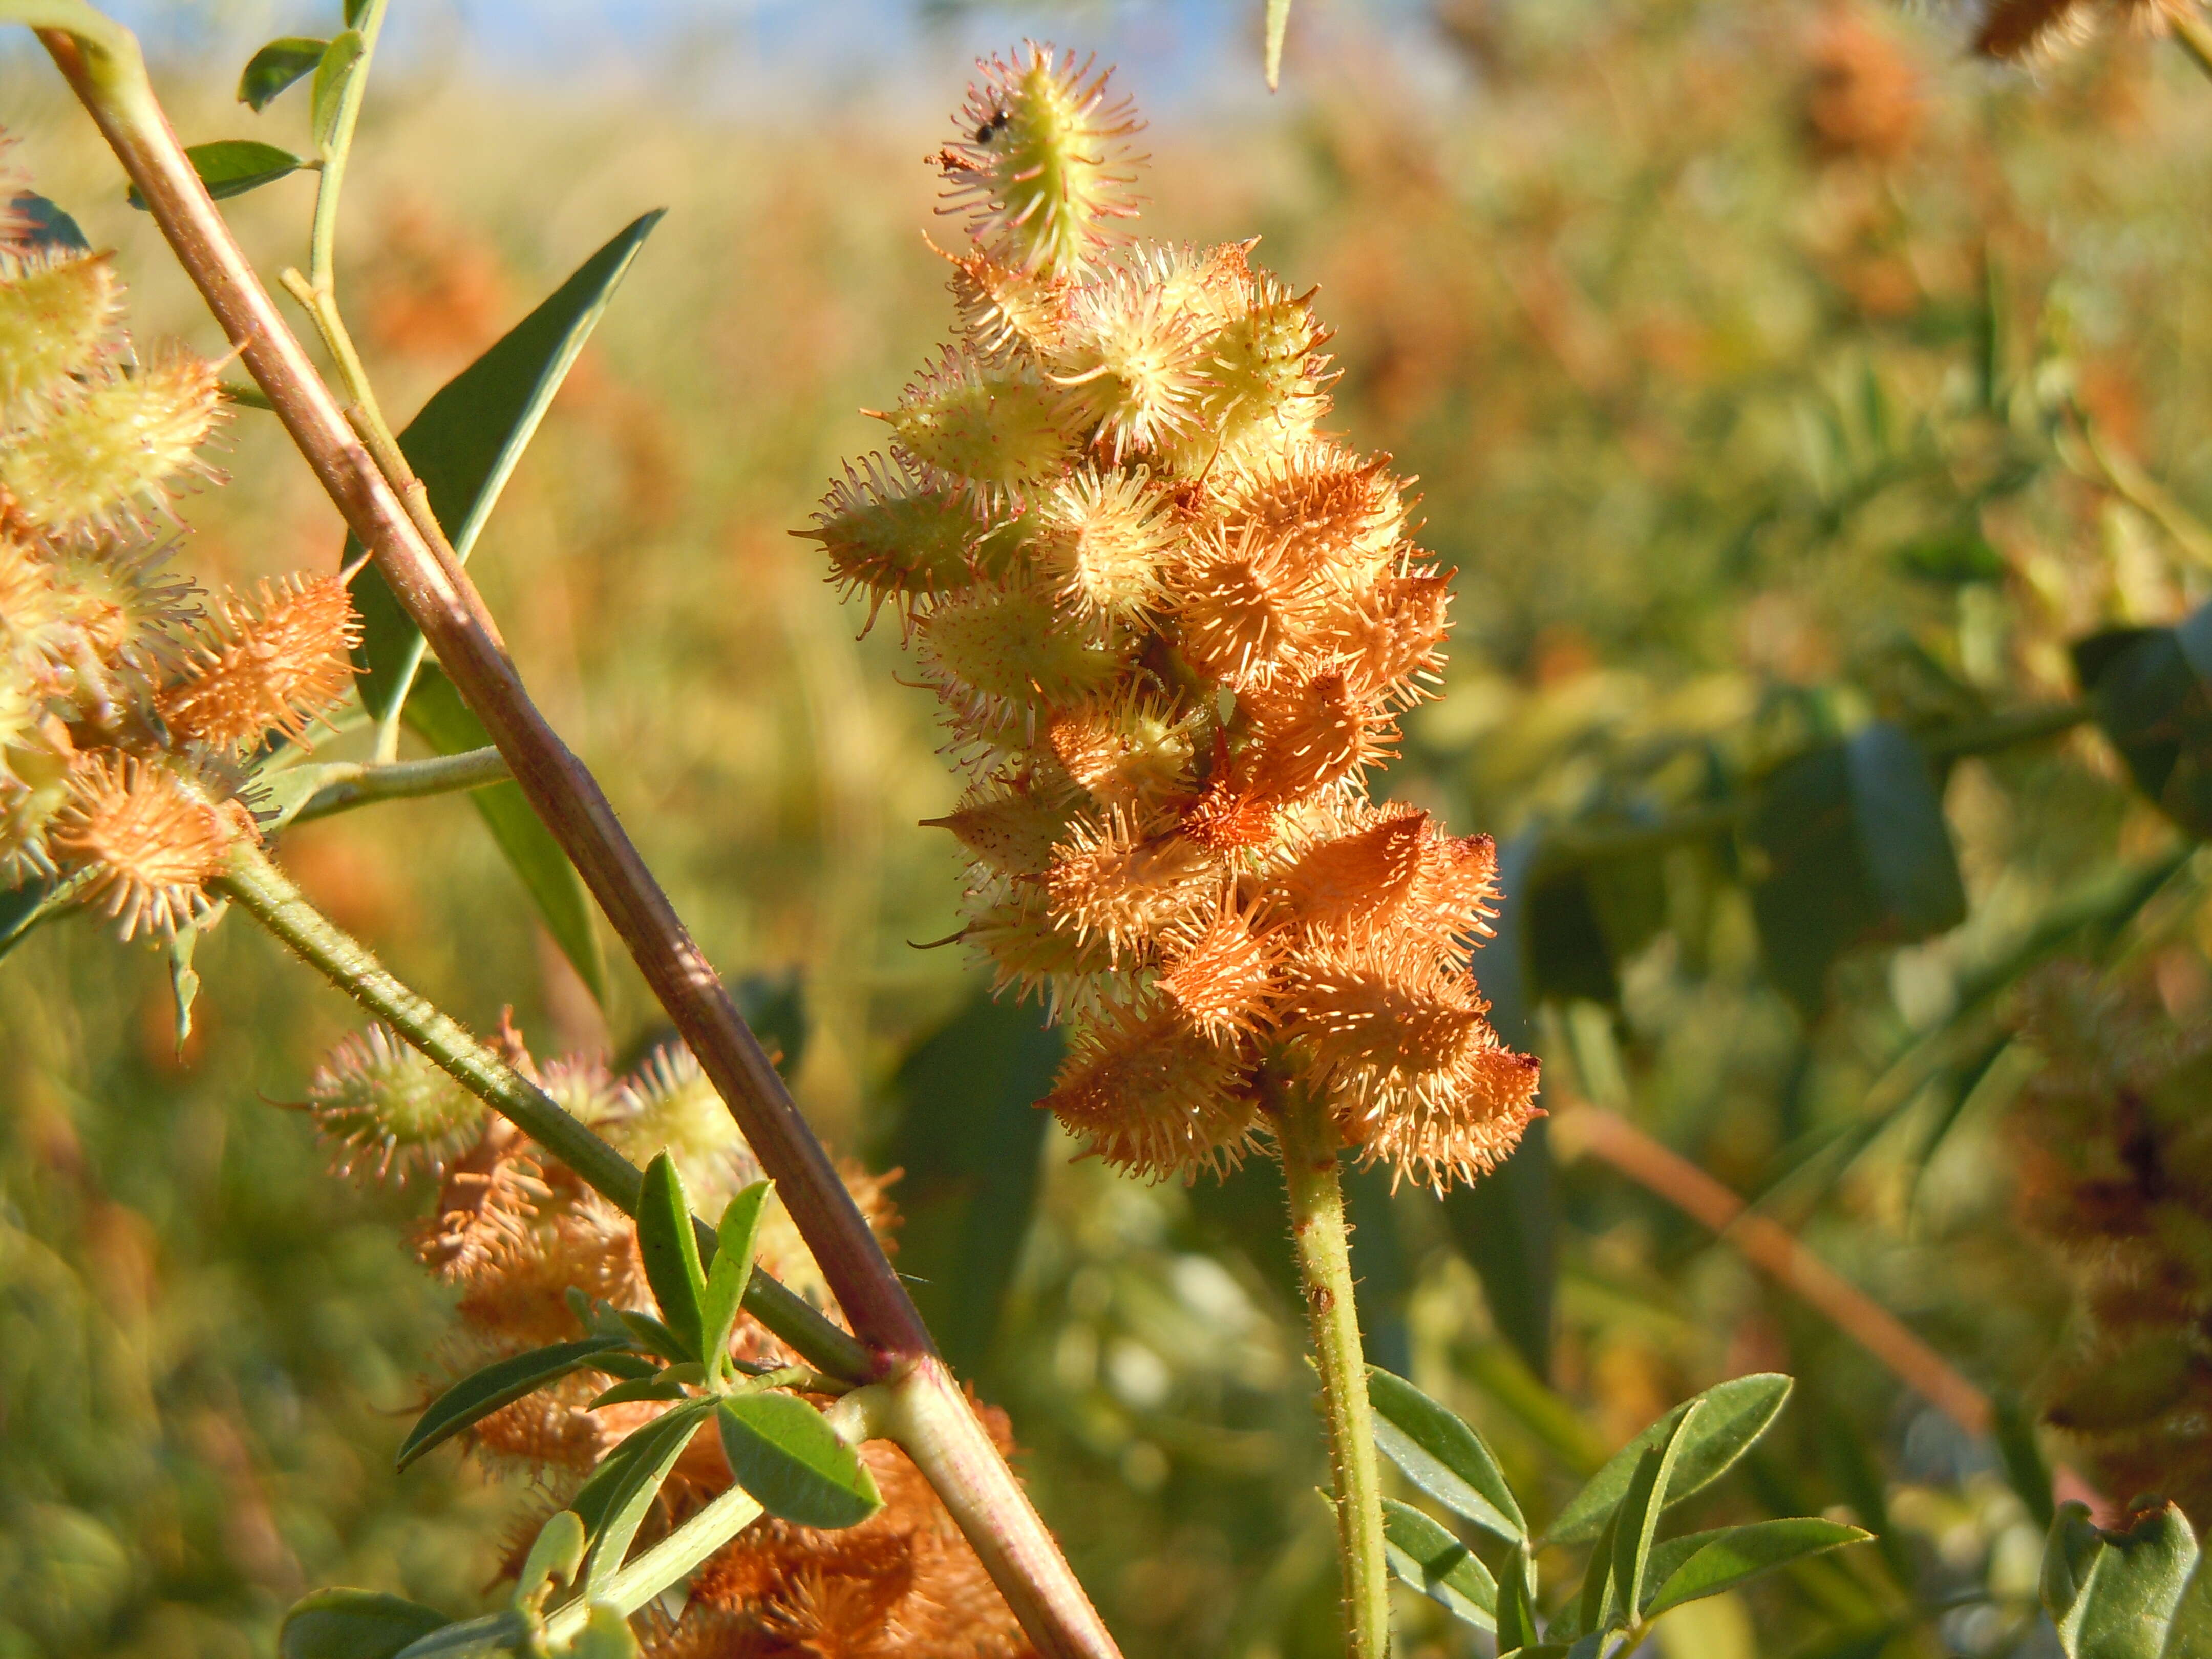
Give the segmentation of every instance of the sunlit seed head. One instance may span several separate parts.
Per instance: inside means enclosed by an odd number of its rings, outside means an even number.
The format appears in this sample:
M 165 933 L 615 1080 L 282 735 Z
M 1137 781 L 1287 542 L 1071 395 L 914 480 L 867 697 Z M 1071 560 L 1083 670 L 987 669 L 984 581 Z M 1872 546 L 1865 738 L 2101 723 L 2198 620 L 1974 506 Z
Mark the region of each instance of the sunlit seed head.
M 373 1024 L 341 1040 L 315 1072 L 309 1084 L 306 1107 L 333 1152 L 340 1173 L 362 1172 L 404 1182 L 416 1172 L 442 1173 L 448 1161 L 473 1139 L 481 1127 L 484 1109 L 477 1097 L 383 1024 Z
M 1279 901 L 1299 927 L 1310 932 L 1349 939 L 1357 927 L 1400 910 L 1413 893 L 1431 837 L 1430 819 L 1418 809 L 1395 803 L 1364 813 L 1368 822 L 1355 831 L 1307 847 L 1274 880 Z
M 110 544 L 98 546 L 66 546 L 56 553 L 52 576 L 64 617 L 84 637 L 94 656 L 106 667 L 144 677 L 180 667 L 191 644 L 192 629 L 204 617 L 198 588 L 189 580 L 162 570 L 168 548 L 131 548 Z
M 174 737 L 228 752 L 250 749 L 272 732 L 297 740 L 352 689 L 349 651 L 358 642 L 360 624 L 344 585 L 335 576 L 307 578 L 294 575 L 273 585 L 264 581 L 255 600 L 228 594 L 188 677 L 161 691 L 157 709 Z
M 1037 996 L 1055 1019 L 1069 1010 L 1091 1007 L 1119 988 L 1113 952 L 1103 935 L 1083 937 L 1055 927 L 1049 897 L 1040 883 L 1025 880 L 979 897 L 961 937 L 991 967 L 994 994 L 1012 989 L 1018 997 Z
M 1319 350 L 1328 337 L 1312 314 L 1310 295 L 1294 297 L 1272 274 L 1259 273 L 1240 314 L 1227 321 L 1206 340 L 1200 370 L 1204 385 L 1200 398 L 1200 419 L 1208 428 L 1232 439 L 1250 429 L 1266 428 L 1287 437 L 1306 435 L 1328 411 L 1327 362 Z
M 1367 1066 L 1387 1071 L 1423 1072 L 1435 1069 L 1491 1036 L 1484 1004 L 1471 977 L 1452 965 L 1437 965 L 1434 942 L 1407 931 L 1344 942 L 1308 939 L 1287 954 L 1283 971 L 1290 995 L 1285 1030 L 1314 1059 L 1318 1071 Z
M 1239 767 L 1253 791 L 1263 799 L 1289 802 L 1336 785 L 1355 786 L 1364 770 L 1393 755 L 1396 730 L 1386 714 L 1359 698 L 1340 670 L 1302 679 L 1280 681 L 1251 695 L 1252 734 L 1249 750 L 1239 757 Z
M 0 451 L 0 486 L 9 514 L 52 536 L 67 538 L 143 529 L 149 513 L 164 506 L 177 479 L 209 471 L 196 453 L 223 413 L 215 365 L 185 353 L 171 353 L 133 368 L 107 362 L 42 400 L 30 422 L 14 431 Z
M 1106 84 L 1111 73 L 1032 42 L 1011 61 L 994 57 L 977 64 L 981 73 L 957 117 L 957 139 L 937 158 L 947 181 L 947 211 L 967 211 L 974 235 L 1004 248 L 1009 262 L 1024 270 L 1072 276 L 1111 239 L 1114 220 L 1134 216 L 1133 158 L 1127 140 L 1139 126 L 1128 100 L 1112 98 Z
M 120 922 L 125 940 L 143 931 L 169 933 L 205 911 L 204 884 L 222 870 L 229 853 L 246 832 L 236 815 L 222 811 L 165 764 L 102 750 L 80 756 L 69 775 L 67 799 L 52 820 L 46 836 L 58 866 L 88 873 L 86 900 Z
M 1072 708 L 1103 692 L 1120 675 L 1121 654 L 1097 646 L 1085 629 L 1058 616 L 1048 596 L 1030 587 L 981 589 L 942 605 L 921 622 L 916 629 L 921 671 L 962 719 L 979 728 L 994 728 L 1048 711 Z
M 831 580 L 847 593 L 865 591 L 870 599 L 870 622 L 884 602 L 892 604 L 909 624 L 916 605 L 967 586 L 975 580 L 969 562 L 986 525 L 969 492 L 896 460 L 870 454 L 833 484 L 815 519 L 816 529 L 796 533 L 822 543 L 829 557 Z
M 1042 1103 L 1086 1144 L 1086 1151 L 1113 1167 L 1155 1181 L 1234 1169 L 1249 1150 L 1258 1118 L 1256 1105 L 1242 1087 L 1243 1060 L 1234 1045 L 1214 1042 L 1169 1009 L 1147 1015 L 1115 1009 L 1078 1030 L 1053 1091 Z
M 1240 902 L 1233 888 L 1208 917 L 1188 916 L 1164 930 L 1158 988 L 1190 1024 L 1215 1042 L 1255 1034 L 1272 1023 L 1282 991 L 1276 972 L 1284 955 L 1280 939 L 1260 921 L 1250 905 Z
M 47 551 L 0 528 L 0 672 L 34 699 L 50 695 L 56 690 L 55 672 L 74 656 L 82 640 L 81 631 L 73 626 L 58 581 L 58 564 Z
M 1283 544 L 1285 557 L 1310 577 L 1354 595 L 1362 592 L 1395 568 L 1407 518 L 1401 481 L 1390 474 L 1387 455 L 1364 460 L 1324 440 L 1299 443 L 1284 451 L 1245 457 L 1217 470 L 1212 483 L 1225 526 Z
M 1449 576 L 1426 572 L 1381 580 L 1355 604 L 1336 611 L 1321 641 L 1340 665 L 1357 696 L 1379 704 L 1401 708 L 1438 694 L 1451 596 Z
M 1017 357 L 1041 360 L 1057 349 L 1065 330 L 1072 283 L 1066 278 L 1000 260 L 989 248 L 979 243 L 962 256 L 945 255 L 955 268 L 951 284 L 962 335 L 981 357 L 996 363 Z
M 58 718 L 43 712 L 42 700 L 0 678 L 0 884 L 11 886 L 27 878 L 52 873 L 56 866 L 47 838 L 48 828 L 70 796 L 70 774 L 76 757 L 67 730 Z
M 1095 819 L 1079 819 L 1054 854 L 1046 880 L 1054 923 L 1080 939 L 1104 938 L 1116 963 L 1124 955 L 1139 956 L 1164 927 L 1203 902 L 1220 884 L 1221 871 L 1212 854 L 1177 830 L 1146 834 L 1120 811 Z
M 448 1161 L 432 1215 L 416 1230 L 412 1239 L 417 1258 L 442 1280 L 465 1283 L 484 1278 L 528 1246 L 528 1232 L 541 1204 L 551 1196 L 533 1147 L 495 1126 L 494 1132 Z
M 1186 313 L 1170 304 L 1140 269 L 1115 265 L 1100 280 L 1076 290 L 1060 344 L 1048 362 L 1048 378 L 1067 392 L 1069 406 L 1078 422 L 1093 431 L 1092 444 L 1116 464 L 1152 453 L 1166 439 L 1190 430 L 1199 419 L 1203 381 L 1204 337 Z
M 113 344 L 122 311 L 122 284 L 109 255 L 59 252 L 0 253 L 0 420 L 25 418 L 37 404 L 59 392 L 72 378 L 86 374 Z M 0 204 L 13 194 L 0 180 Z
M 1049 866 L 1053 847 L 1066 836 L 1074 796 L 1064 786 L 1057 787 L 1041 779 L 997 779 L 966 792 L 953 812 L 923 823 L 948 830 L 969 854 L 994 874 L 1012 877 L 1042 875 Z
M 1058 714 L 1045 727 L 1045 742 L 1068 775 L 1101 806 L 1141 815 L 1189 793 L 1198 716 L 1178 708 L 1169 696 L 1141 684 L 1124 684 L 1109 695 Z
M 1030 550 L 1039 574 L 1063 603 L 1081 614 L 1128 618 L 1147 612 L 1164 603 L 1168 576 L 1180 562 L 1177 551 L 1183 534 L 1169 494 L 1151 485 L 1144 470 L 1121 473 L 1085 467 L 1057 484 L 1038 506 L 1039 529 Z
M 761 1178 L 759 1166 L 729 1109 L 688 1047 L 676 1042 L 656 1048 L 641 1066 L 621 1083 L 617 1104 L 603 1126 L 603 1133 L 635 1163 L 643 1165 L 663 1149 L 671 1153 L 696 1199 L 710 1205 Z
M 1538 1112 L 1534 1104 L 1540 1080 L 1540 1061 L 1487 1040 L 1470 1044 L 1443 1065 L 1423 1072 L 1395 1071 L 1372 1065 L 1342 1068 L 1333 1076 L 1332 1114 L 1342 1139 L 1361 1150 L 1363 1164 L 1389 1164 L 1395 1176 L 1442 1194 L 1450 1183 L 1472 1184 L 1510 1155 Z
M 1184 656 L 1206 676 L 1239 690 L 1266 684 L 1306 657 L 1343 601 L 1317 581 L 1292 556 L 1285 535 L 1267 536 L 1247 526 L 1231 535 L 1216 532 L 1174 575 L 1174 611 Z
M 921 465 L 967 482 L 987 504 L 1001 505 L 1019 500 L 1056 480 L 1075 456 L 1075 444 L 1066 432 L 1060 395 L 1024 368 L 988 364 L 969 351 L 948 346 L 938 363 L 924 372 L 908 387 L 896 408 L 884 414 L 903 454 Z

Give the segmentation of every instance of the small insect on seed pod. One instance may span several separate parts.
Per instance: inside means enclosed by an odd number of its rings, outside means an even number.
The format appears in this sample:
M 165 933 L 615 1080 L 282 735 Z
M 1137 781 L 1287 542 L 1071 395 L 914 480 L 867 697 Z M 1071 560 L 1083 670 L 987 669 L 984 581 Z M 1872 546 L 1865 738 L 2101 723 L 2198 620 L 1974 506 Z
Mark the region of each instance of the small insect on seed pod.
M 1500 1047 L 1471 972 L 1497 894 L 1489 841 L 1454 838 L 1413 808 L 1370 805 L 1367 776 L 1395 753 L 1397 713 L 1432 691 L 1448 624 L 1450 580 L 1407 542 L 1407 481 L 1315 428 L 1328 410 L 1329 369 L 1313 297 L 1253 264 L 1253 244 L 1130 244 L 1117 142 L 1129 118 L 1097 77 L 1036 46 L 1016 63 L 990 62 L 962 115 L 963 143 L 939 158 L 975 240 L 951 262 L 961 337 L 887 414 L 902 471 L 872 460 L 833 485 L 816 524 L 835 582 L 900 608 L 969 781 L 956 808 L 939 819 L 969 859 L 963 938 L 990 963 L 996 987 L 1037 995 L 1073 1026 L 1065 1070 L 1047 1103 L 1101 1158 L 1153 1178 L 1222 1168 L 1241 1156 L 1297 1085 L 1322 1093 L 1343 1143 L 1428 1185 L 1475 1176 L 1509 1150 L 1534 1108 L 1535 1063 Z

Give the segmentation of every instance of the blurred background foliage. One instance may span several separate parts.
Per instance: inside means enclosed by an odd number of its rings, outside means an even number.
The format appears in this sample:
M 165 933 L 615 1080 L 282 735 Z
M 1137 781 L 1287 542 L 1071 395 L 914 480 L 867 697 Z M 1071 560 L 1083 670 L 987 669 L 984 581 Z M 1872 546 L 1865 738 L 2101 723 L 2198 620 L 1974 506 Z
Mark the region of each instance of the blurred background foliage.
M 1776 1437 L 1698 1504 L 1698 1525 L 1773 1512 L 1850 1515 L 1882 1540 L 1662 1622 L 1670 1656 L 2054 1653 L 2033 1590 L 2051 1476 L 2124 1499 L 2140 1476 L 2206 1503 L 2212 1200 L 2193 1163 L 2212 980 L 2203 893 L 2212 623 L 2171 635 L 2211 588 L 2212 340 L 2187 286 L 2212 249 L 2212 87 L 2172 48 L 2120 31 L 2026 75 L 1968 60 L 1964 20 L 1838 0 L 1440 0 L 1433 12 L 1301 0 L 1279 105 L 1255 108 L 1256 31 L 1197 61 L 1153 133 L 1148 230 L 1204 241 L 1246 235 L 1337 325 L 1339 425 L 1422 478 L 1424 544 L 1461 570 L 1448 696 L 1415 714 L 1389 788 L 1503 844 L 1510 902 L 1480 969 L 1502 1024 L 1545 1056 L 1548 1129 L 1473 1195 L 1353 1188 L 1371 1352 L 1480 1424 L 1522 1491 L 1561 1498 L 1618 1443 L 1698 1387 L 1753 1369 L 1801 1379 Z M 1335 1590 L 1322 1461 L 1268 1166 L 1218 1186 L 1143 1188 L 1073 1163 L 1036 1098 L 1059 1042 L 951 946 L 957 861 L 932 817 L 954 793 L 890 628 L 861 637 L 792 529 L 944 325 L 923 153 L 953 82 L 744 113 L 441 74 L 430 52 L 372 93 L 356 165 L 342 289 L 394 410 L 410 410 L 642 208 L 671 207 L 497 513 L 474 567 L 542 702 L 594 766 L 716 962 L 752 982 L 812 1118 L 835 1147 L 904 1171 L 902 1269 L 957 1364 L 1014 1417 L 1026 1477 L 1132 1656 L 1327 1653 Z M 457 1462 L 387 1473 L 445 1316 L 397 1243 L 413 1206 L 331 1180 L 289 1101 L 350 1016 L 338 998 L 235 920 L 202 945 L 197 1030 L 178 1053 L 162 960 L 78 923 L 39 933 L 0 969 L 0 1659 L 268 1653 L 277 1613 L 307 1585 L 356 1583 L 465 1610 L 489 1587 L 510 1501 Z M 659 1027 L 624 964 L 603 1012 L 549 944 L 473 812 L 451 799 L 391 805 L 287 835 L 280 857 L 331 914 L 479 1030 L 509 1005 L 536 1049 L 635 1053 Z M 1625 1121 L 1748 1199 L 1950 1361 L 1986 1412 L 1945 1413 L 1613 1158 L 1590 1126 Z M 0 72 L 40 184 L 121 256 L 140 335 L 217 343 L 42 64 L 15 51 Z M 185 501 L 190 566 L 228 580 L 337 560 L 340 528 L 264 416 L 239 412 L 222 489 Z M 217 8 L 192 13 L 162 79 L 185 137 L 287 135 L 227 101 L 244 50 Z M 308 187 L 294 180 L 229 204 L 264 270 L 297 258 Z M 1473 1637 L 1407 1600 L 1406 1652 L 1465 1653 Z M 1102 13 L 1045 19 L 1072 40 Z

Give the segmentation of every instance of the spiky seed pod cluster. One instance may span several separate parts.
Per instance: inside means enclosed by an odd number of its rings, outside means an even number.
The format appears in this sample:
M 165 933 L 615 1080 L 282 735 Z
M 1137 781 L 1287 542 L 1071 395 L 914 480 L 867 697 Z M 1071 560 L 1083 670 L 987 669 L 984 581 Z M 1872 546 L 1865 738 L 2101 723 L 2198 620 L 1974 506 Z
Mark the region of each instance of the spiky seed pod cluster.
M 439 1191 L 412 1243 L 422 1265 L 459 1292 L 445 1357 L 455 1376 L 501 1356 L 575 1335 L 572 1291 L 635 1312 L 654 1310 L 631 1221 L 381 1025 L 343 1038 L 313 1077 L 304 1106 L 341 1172 L 399 1185 L 428 1176 Z M 928 1484 L 896 1449 L 880 1442 L 863 1450 L 885 1507 L 856 1528 L 825 1533 L 770 1520 L 755 1524 L 701 1567 L 681 1618 L 656 1616 L 639 1630 L 650 1659 L 802 1653 L 958 1652 L 985 1659 L 1017 1659 L 1030 1651 L 1012 1615 Z M 623 1078 L 586 1057 L 536 1062 L 511 1026 L 501 1034 L 506 1058 L 640 1164 L 665 1148 L 681 1168 L 693 1200 L 708 1213 L 760 1176 L 757 1162 L 693 1057 L 680 1045 L 658 1049 Z M 530 1478 L 532 1521 L 568 1496 L 617 1441 L 666 1407 L 646 1401 L 590 1410 L 606 1379 L 593 1374 L 538 1392 L 487 1418 L 473 1430 L 474 1450 L 491 1468 Z M 678 1524 L 731 1480 L 708 1434 L 680 1462 L 651 1528 Z M 758 1241 L 761 1266 L 800 1293 L 830 1306 L 816 1266 L 779 1206 L 771 1207 Z M 741 1359 L 787 1364 L 797 1358 L 749 1317 L 739 1321 L 732 1351 Z M 880 1181 L 848 1169 L 846 1184 L 881 1237 L 895 1224 Z M 1008 1443 L 1003 1415 L 982 1413 L 1003 1449 Z
M 1322 431 L 1331 378 L 1312 299 L 1253 263 L 1251 242 L 1204 247 L 1123 241 L 1133 120 L 1099 74 L 1039 47 L 984 64 L 939 161 L 970 240 L 949 258 L 959 334 L 886 412 L 891 453 L 848 466 L 807 532 L 827 550 L 834 580 L 897 611 L 970 777 L 956 810 L 939 819 L 971 860 L 966 934 L 1006 985 L 1041 994 L 1074 1019 L 1068 1060 L 1048 1103 L 1104 1159 L 1155 1178 L 1223 1166 L 1250 1148 L 1277 1085 L 1324 1091 L 1343 1141 L 1425 1183 L 1473 1178 L 1509 1151 L 1534 1110 L 1536 1062 L 1500 1046 L 1469 968 L 1496 895 L 1490 842 L 1449 836 L 1422 812 L 1370 804 L 1368 775 L 1395 752 L 1397 714 L 1429 692 L 1447 629 L 1450 578 L 1410 543 L 1406 482 Z
M 2176 19 L 2197 14 L 2200 0 L 1988 0 L 1973 37 L 1974 51 L 1990 58 L 2020 63 L 2048 57 L 2093 38 L 2104 26 L 2160 35 L 2168 31 Z
M 2212 1124 L 2202 1108 L 2212 1082 L 2212 1030 L 2171 1018 L 2148 982 L 2112 983 L 2087 963 L 2055 963 L 2022 986 L 2018 1012 L 2022 1036 L 2044 1062 L 2022 1089 L 2011 1126 L 2021 1222 L 2052 1243 L 2073 1274 L 2080 1304 L 2075 1340 L 2054 1357 L 2041 1385 L 2045 1419 L 2064 1432 L 2104 1490 L 2169 1493 L 2202 1525 L 2212 1520 L 2212 1447 L 2204 1432 L 2212 1408 Z
M 38 241 L 25 226 L 0 226 L 0 886 L 37 877 L 82 876 L 81 896 L 116 917 L 125 934 L 171 932 L 205 912 L 204 886 L 255 823 L 235 798 L 240 763 L 273 734 L 296 740 L 350 688 L 348 657 L 357 628 L 344 587 L 332 579 L 293 579 L 207 606 L 192 584 L 168 574 L 152 518 L 178 480 L 206 471 L 197 455 L 222 413 L 214 366 L 181 351 L 139 356 L 121 329 L 122 291 L 111 258 Z M 0 203 L 13 202 L 17 182 L 0 167 Z

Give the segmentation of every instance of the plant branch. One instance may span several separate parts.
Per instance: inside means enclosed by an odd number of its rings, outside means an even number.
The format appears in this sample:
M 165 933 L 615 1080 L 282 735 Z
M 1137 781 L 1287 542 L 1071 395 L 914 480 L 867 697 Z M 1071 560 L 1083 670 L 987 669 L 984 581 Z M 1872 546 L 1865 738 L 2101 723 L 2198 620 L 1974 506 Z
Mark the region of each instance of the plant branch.
M 327 781 L 290 821 L 297 824 L 382 801 L 478 789 L 511 779 L 507 763 L 495 748 L 486 747 L 418 761 L 321 769 Z
M 408 1042 L 627 1214 L 635 1215 L 642 1176 L 636 1167 L 448 1016 L 385 969 L 368 949 L 323 916 L 274 864 L 258 849 L 248 846 L 234 853 L 228 870 L 211 884 L 346 994 L 399 1032 Z M 742 1305 L 762 1324 L 818 1368 L 848 1381 L 863 1382 L 872 1371 L 870 1358 L 859 1344 L 771 1276 L 757 1269 L 749 1280 Z
M 1333 1474 L 1350 1659 L 1387 1659 L 1389 1637 L 1389 1595 L 1381 1504 L 1381 1479 L 1349 1253 L 1337 1138 L 1324 1101 L 1316 1092 L 1266 1077 L 1262 1082 L 1279 1148 L 1289 1205 L 1292 1243 L 1308 1307 Z
M 481 599 L 459 567 L 437 555 L 350 428 L 229 233 L 154 98 L 132 37 L 76 0 L 0 0 L 0 15 L 31 22 L 149 204 L 160 228 L 318 477 L 509 763 L 516 781 L 568 854 L 773 1179 L 845 1315 L 884 1368 L 933 1350 L 930 1336 L 853 1200 L 726 991 L 628 837 L 602 789 L 532 703 Z
M 762 1505 L 742 1488 L 732 1485 L 659 1542 L 618 1569 L 588 1601 L 578 1596 L 546 1617 L 544 1632 L 547 1650 L 557 1653 L 582 1633 L 593 1606 L 607 1604 L 627 1617 L 685 1577 L 763 1513 Z
M 1989 1397 L 1889 1312 L 1814 1256 L 1786 1227 L 1752 1209 L 1728 1187 L 1618 1114 L 1585 1102 L 1555 1110 L 1553 1123 L 1563 1153 L 1583 1151 L 1595 1156 L 1716 1233 L 1754 1266 L 1811 1305 L 1969 1434 L 1978 1437 L 1989 1434 L 1995 1418 Z

